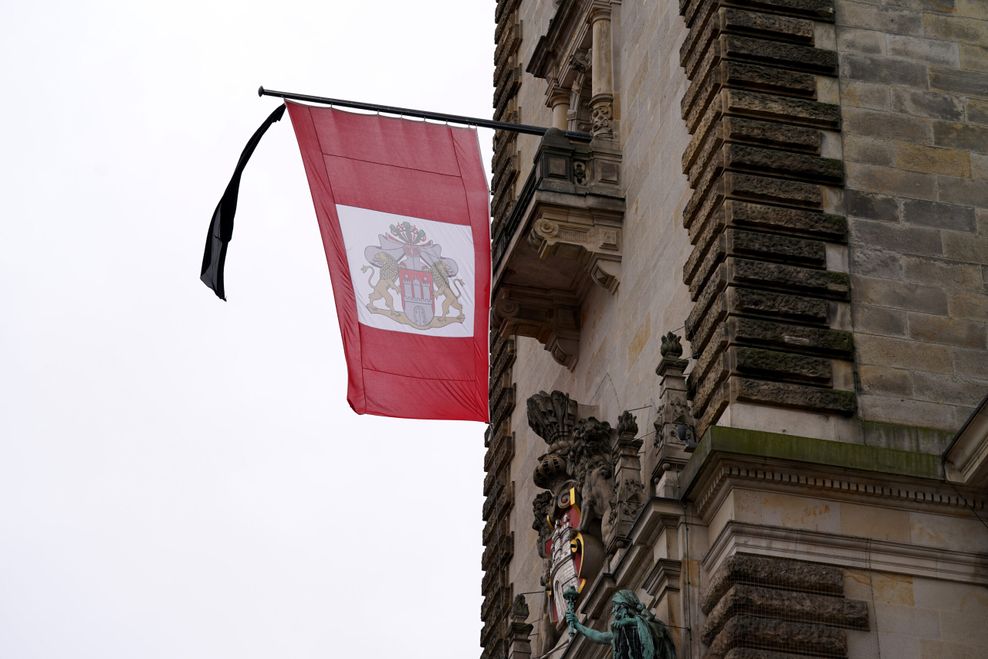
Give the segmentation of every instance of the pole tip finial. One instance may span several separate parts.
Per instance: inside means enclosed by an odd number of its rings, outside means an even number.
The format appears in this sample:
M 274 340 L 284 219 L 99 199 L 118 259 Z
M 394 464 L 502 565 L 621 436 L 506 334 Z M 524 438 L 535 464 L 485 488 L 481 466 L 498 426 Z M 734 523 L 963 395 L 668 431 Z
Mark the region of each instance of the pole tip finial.
M 263 86 L 259 86 L 258 91 L 258 96 L 260 97 L 264 95 L 264 91 L 265 91 Z

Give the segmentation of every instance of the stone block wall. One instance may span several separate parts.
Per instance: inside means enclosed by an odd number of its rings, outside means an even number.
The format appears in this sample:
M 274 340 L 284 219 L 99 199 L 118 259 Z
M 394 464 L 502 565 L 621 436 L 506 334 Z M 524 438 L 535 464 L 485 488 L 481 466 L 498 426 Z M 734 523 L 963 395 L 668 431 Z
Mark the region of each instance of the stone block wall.
M 953 657 L 982 657 L 988 644 L 988 628 L 983 624 L 988 615 L 988 590 L 984 586 L 932 579 L 913 575 L 847 569 L 845 577 L 845 593 L 867 604 L 872 623 L 870 632 L 848 632 L 848 657 L 895 657 L 903 659 L 943 659 Z
M 689 380 L 699 435 L 721 419 L 730 406 L 759 406 L 741 425 L 769 428 L 780 421 L 766 406 L 803 409 L 818 415 L 853 415 L 856 407 L 852 370 L 852 340 L 847 324 L 850 289 L 846 266 L 847 221 L 841 216 L 840 191 L 845 176 L 839 148 L 841 115 L 836 84 L 838 61 L 834 48 L 834 0 L 795 2 L 788 0 L 681 0 L 680 9 L 689 32 L 680 52 L 680 63 L 691 83 L 682 99 L 682 115 L 693 138 L 681 160 L 694 192 L 682 215 L 693 247 L 682 272 L 695 304 L 684 325 L 695 361 Z M 814 432 L 827 434 L 822 422 Z
M 981 0 L 837 0 L 836 33 L 840 64 L 840 84 L 846 176 L 846 207 L 850 232 L 850 265 L 854 338 L 857 354 L 860 417 L 869 420 L 955 431 L 988 391 L 988 146 L 988 3 Z

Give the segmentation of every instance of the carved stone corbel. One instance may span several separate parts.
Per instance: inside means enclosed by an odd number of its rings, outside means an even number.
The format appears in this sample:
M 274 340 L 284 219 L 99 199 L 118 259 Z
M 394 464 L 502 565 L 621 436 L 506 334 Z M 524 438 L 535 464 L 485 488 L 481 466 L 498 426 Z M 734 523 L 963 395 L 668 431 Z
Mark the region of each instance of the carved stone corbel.
M 575 212 L 571 209 L 546 209 L 533 226 L 527 240 L 536 250 L 540 258 L 558 256 L 585 261 L 592 281 L 614 294 L 620 284 L 621 260 L 621 226 L 596 224 L 591 213 Z M 582 168 L 584 172 L 574 172 L 574 177 L 587 177 L 587 164 L 577 161 L 573 166 Z
M 564 292 L 517 286 L 506 285 L 499 289 L 493 304 L 493 314 L 502 336 L 518 335 L 532 337 L 539 341 L 558 363 L 570 369 L 575 367 L 579 354 L 579 303 L 574 297 Z

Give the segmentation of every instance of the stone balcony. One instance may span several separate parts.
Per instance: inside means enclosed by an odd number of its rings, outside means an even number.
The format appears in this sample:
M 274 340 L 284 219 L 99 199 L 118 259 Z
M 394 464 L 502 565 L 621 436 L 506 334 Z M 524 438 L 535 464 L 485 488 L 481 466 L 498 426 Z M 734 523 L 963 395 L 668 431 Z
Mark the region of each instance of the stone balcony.
M 620 153 L 610 140 L 588 140 L 552 128 L 543 138 L 535 157 L 533 168 L 520 193 L 513 210 L 502 226 L 496 228 L 492 248 L 494 284 L 492 311 L 493 325 L 503 335 L 517 335 L 535 338 L 544 345 L 558 363 L 572 369 L 578 358 L 581 304 L 593 284 L 614 294 L 620 283 L 622 247 L 622 227 L 625 205 L 620 183 Z

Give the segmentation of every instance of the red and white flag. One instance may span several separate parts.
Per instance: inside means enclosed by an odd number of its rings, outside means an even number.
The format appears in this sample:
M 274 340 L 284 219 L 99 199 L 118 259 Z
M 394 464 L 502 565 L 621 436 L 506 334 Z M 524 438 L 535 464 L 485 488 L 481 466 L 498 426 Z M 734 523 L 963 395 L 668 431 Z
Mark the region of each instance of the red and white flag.
M 488 327 L 490 284 L 489 193 L 475 130 L 290 103 L 287 107 L 297 136 L 327 256 L 348 368 L 348 402 L 357 413 L 409 418 L 488 421 Z

